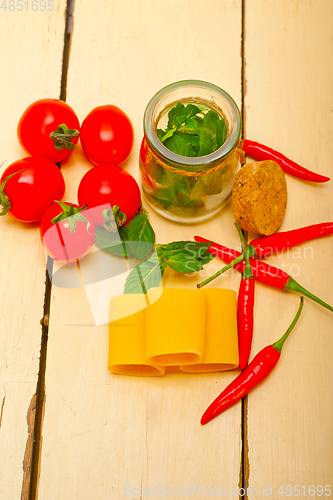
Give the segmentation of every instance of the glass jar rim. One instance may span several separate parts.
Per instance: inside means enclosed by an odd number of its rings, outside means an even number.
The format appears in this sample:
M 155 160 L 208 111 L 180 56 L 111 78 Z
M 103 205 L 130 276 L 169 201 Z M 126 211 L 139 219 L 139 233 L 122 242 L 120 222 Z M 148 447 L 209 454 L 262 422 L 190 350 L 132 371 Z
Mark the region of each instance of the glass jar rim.
M 200 167 L 211 166 L 228 156 L 236 147 L 239 141 L 241 132 L 241 116 L 240 111 L 235 101 L 226 91 L 212 83 L 200 80 L 181 80 L 165 86 L 154 95 L 149 102 L 145 110 L 143 122 L 145 136 L 149 145 L 158 155 L 162 155 L 164 159 L 176 166 L 181 166 L 185 164 L 189 167 Z M 230 135 L 222 146 L 212 153 L 204 156 L 196 157 L 190 157 L 177 154 L 166 148 L 159 139 L 155 130 L 153 119 L 155 109 L 160 100 L 173 90 L 177 90 L 185 87 L 192 88 L 203 88 L 214 92 L 222 97 L 228 104 L 232 113 L 235 125 L 232 130 Z

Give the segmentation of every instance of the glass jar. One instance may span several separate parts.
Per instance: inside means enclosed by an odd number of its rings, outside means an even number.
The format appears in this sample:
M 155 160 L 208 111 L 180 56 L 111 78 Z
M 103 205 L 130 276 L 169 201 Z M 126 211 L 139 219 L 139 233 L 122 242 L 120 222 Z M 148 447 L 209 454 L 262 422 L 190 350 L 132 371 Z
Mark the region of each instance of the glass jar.
M 224 205 L 230 197 L 234 180 L 240 165 L 240 160 L 244 156 L 240 146 L 241 124 L 241 117 L 239 109 L 230 95 L 220 88 L 210 83 L 197 80 L 184 80 L 169 85 L 160 90 L 148 103 L 144 116 L 144 137 L 141 145 L 139 162 L 142 179 L 142 187 L 145 197 L 151 206 L 161 215 L 170 220 L 185 223 L 194 223 L 202 221 L 216 214 Z M 156 130 L 167 127 L 168 115 L 169 111 L 179 102 L 185 105 L 192 104 L 200 107 L 204 110 L 214 110 L 220 118 L 224 118 L 227 130 L 225 142 L 213 152 L 204 156 L 183 156 L 175 153 L 165 146 L 158 137 Z

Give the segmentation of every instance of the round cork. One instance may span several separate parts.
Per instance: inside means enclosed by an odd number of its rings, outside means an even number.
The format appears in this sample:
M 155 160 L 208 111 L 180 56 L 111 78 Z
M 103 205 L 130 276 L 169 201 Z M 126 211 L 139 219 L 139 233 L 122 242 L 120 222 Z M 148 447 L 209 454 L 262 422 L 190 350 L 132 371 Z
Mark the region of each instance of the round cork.
M 274 233 L 278 230 L 282 223 L 285 215 L 287 202 L 287 185 L 285 175 L 280 166 L 275 162 L 270 160 L 245 164 L 240 170 L 237 175 L 233 186 L 232 195 L 232 206 L 235 218 L 242 229 L 264 235 L 269 235 Z

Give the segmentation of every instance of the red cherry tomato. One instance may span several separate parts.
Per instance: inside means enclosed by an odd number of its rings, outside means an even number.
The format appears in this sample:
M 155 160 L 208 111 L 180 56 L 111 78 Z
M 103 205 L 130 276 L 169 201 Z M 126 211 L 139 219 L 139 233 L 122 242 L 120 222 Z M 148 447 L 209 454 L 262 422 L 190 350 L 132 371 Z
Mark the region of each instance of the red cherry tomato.
M 75 224 L 75 231 L 71 233 L 71 227 L 68 218 L 54 224 L 52 222 L 53 219 L 64 212 L 63 208 L 55 201 L 47 210 L 43 216 L 40 225 L 40 236 L 46 252 L 53 259 L 59 262 L 72 262 L 83 257 L 87 254 L 94 243 L 95 239 L 95 227 L 90 218 L 88 213 L 85 209 L 77 215 L 83 215 L 89 223 L 89 226 L 85 221 L 77 220 Z M 70 207 L 70 203 L 65 202 L 66 207 Z M 69 217 L 73 220 L 77 216 L 73 215 Z M 72 204 L 73 208 L 78 208 L 78 205 Z
M 55 163 L 45 158 L 35 157 L 27 157 L 16 161 L 7 167 L 1 177 L 0 201 L 4 209 L 2 215 L 8 211 L 14 218 L 24 222 L 33 222 L 41 220 L 44 213 L 55 199 L 61 200 L 65 192 L 65 184 L 63 176 L 60 170 Z M 5 179 L 12 174 L 12 176 L 4 183 Z
M 86 117 L 82 122 L 80 134 L 80 139 L 83 151 L 87 158 L 93 163 L 97 165 L 108 164 L 121 164 L 127 159 L 132 149 L 134 138 L 134 133 L 132 123 L 126 114 L 119 108 L 113 105 L 105 105 L 94 108 Z
M 57 150 L 55 146 L 55 142 L 50 136 L 51 133 L 57 131 L 59 125 L 65 124 L 71 130 L 79 131 L 80 123 L 74 111 L 66 102 L 56 99 L 41 99 L 31 104 L 24 112 L 19 121 L 17 129 L 18 138 L 22 147 L 33 156 L 38 156 L 47 158 L 56 163 L 65 159 L 71 154 L 78 140 L 78 134 L 75 138 L 67 137 L 63 138 L 64 144 L 62 144 L 63 149 Z M 66 149 L 67 146 L 72 149 Z
M 113 207 L 117 205 L 121 212 L 125 213 L 127 221 L 131 220 L 139 209 L 141 201 L 140 189 L 134 177 L 121 167 L 116 165 L 101 165 L 92 168 L 84 175 L 80 182 L 78 189 L 78 201 L 81 206 L 87 204 L 89 209 L 109 204 Z M 104 220 L 101 210 L 95 209 L 92 216 L 96 226 L 103 226 Z
M 64 212 L 63 208 L 55 201 L 48 209 L 43 216 L 40 225 L 40 232 L 41 240 L 48 255 L 55 260 L 61 262 L 72 262 L 83 257 L 87 254 L 94 243 L 95 237 L 95 229 L 94 225 L 91 221 L 88 212 L 84 210 L 78 214 L 84 216 L 90 224 L 80 220 L 76 221 L 74 232 L 71 232 L 71 226 L 68 218 L 54 224 L 52 220 Z M 70 207 L 70 203 L 65 202 L 66 207 Z M 78 208 L 78 205 L 72 204 L 73 208 Z M 72 219 L 77 216 L 73 215 L 69 217 Z

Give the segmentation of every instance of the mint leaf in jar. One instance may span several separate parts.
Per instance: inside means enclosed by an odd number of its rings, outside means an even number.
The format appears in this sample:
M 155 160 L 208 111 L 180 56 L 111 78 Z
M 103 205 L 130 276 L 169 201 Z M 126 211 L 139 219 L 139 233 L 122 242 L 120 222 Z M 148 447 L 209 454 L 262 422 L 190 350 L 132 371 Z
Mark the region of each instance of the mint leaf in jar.
M 191 157 L 196 157 L 199 144 L 199 137 L 192 135 L 184 133 L 179 132 L 175 132 L 172 137 L 170 137 L 163 143 L 166 147 L 177 154 L 184 156 Z
M 225 142 L 227 134 L 227 129 L 225 120 L 218 115 L 215 111 L 201 106 L 196 106 L 192 104 L 185 106 L 179 102 L 168 112 L 168 122 L 166 130 L 157 129 L 157 134 L 162 143 L 171 151 L 182 156 L 195 157 L 208 155 L 218 149 Z

